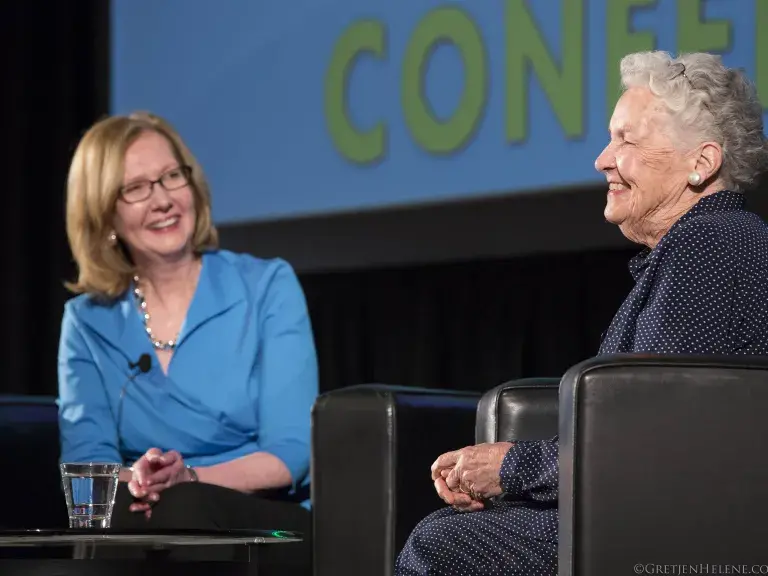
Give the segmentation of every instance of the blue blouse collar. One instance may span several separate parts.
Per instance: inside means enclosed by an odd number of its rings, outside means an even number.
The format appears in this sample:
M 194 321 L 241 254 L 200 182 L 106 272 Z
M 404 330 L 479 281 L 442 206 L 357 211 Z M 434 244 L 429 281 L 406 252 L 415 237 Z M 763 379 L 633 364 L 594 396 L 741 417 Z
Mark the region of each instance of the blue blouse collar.
M 178 339 L 178 346 L 183 345 L 183 341 L 194 331 L 211 319 L 223 313 L 245 299 L 246 291 L 237 271 L 217 250 L 203 253 L 203 263 L 197 287 Z M 102 336 L 106 340 L 116 345 L 130 361 L 134 361 L 140 354 L 152 351 L 152 345 L 144 330 L 142 320 L 133 295 L 133 283 L 130 288 L 112 304 L 106 306 L 90 300 L 85 305 L 80 316 L 81 320 Z

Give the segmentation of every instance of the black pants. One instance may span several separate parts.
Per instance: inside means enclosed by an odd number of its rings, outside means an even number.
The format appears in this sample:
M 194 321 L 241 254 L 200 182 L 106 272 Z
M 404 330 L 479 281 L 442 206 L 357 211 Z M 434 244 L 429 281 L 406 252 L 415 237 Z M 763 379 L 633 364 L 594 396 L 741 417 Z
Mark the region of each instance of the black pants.
M 256 529 L 297 531 L 303 534 L 304 540 L 300 543 L 282 543 L 258 545 L 253 552 L 260 576 L 268 576 L 272 574 L 294 574 L 311 576 L 311 513 L 297 503 L 272 500 L 254 495 L 249 495 L 223 487 L 201 483 L 182 483 L 161 492 L 160 501 L 154 505 L 150 519 L 146 519 L 144 513 L 129 512 L 129 507 L 134 501 L 125 484 L 121 483 L 118 488 L 111 527 L 130 529 Z M 188 547 L 176 547 L 170 554 L 169 559 L 186 560 L 238 560 L 237 555 L 243 553 L 243 547 L 224 546 Z M 110 550 L 106 555 L 113 557 L 118 551 Z

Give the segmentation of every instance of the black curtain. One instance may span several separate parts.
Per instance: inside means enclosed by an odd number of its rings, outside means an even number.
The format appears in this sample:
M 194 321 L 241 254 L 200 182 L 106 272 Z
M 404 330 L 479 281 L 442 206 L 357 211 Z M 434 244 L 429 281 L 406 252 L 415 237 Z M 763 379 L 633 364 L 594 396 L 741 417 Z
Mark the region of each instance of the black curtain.
M 561 375 L 568 367 L 596 353 L 600 336 L 631 285 L 626 263 L 633 251 L 616 251 L 534 256 L 525 258 L 303 275 L 302 280 L 310 307 L 320 361 L 322 391 L 363 382 L 382 382 L 415 386 L 484 390 L 512 377 Z M 75 275 L 64 229 L 64 206 L 66 175 L 72 152 L 84 130 L 108 111 L 109 2 L 105 0 L 45 3 L 4 3 L 2 46 L 5 57 L 6 139 L 12 151 L 4 171 L 5 209 L 1 215 L 5 261 L 3 287 L 5 343 L 2 347 L 0 394 L 56 394 L 56 356 L 63 303 L 69 296 L 62 283 Z
M 367 382 L 454 389 L 486 390 L 509 379 L 531 376 L 560 376 L 571 366 L 596 354 L 602 334 L 633 284 L 626 264 L 636 250 L 610 250 L 586 253 L 548 254 L 512 259 L 303 276 L 302 281 L 310 307 L 319 355 L 322 391 Z
M 74 271 L 65 235 L 64 216 L 65 185 L 69 161 L 82 132 L 108 110 L 108 0 L 42 3 L 13 0 L 2 5 L 0 44 L 4 58 L 3 83 L 6 155 L 3 171 L 2 241 L 4 248 L 3 292 L 4 340 L 2 348 L 0 392 L 8 394 L 54 394 L 56 389 L 56 355 L 60 319 L 67 293 L 63 287 L 63 280 L 72 278 Z

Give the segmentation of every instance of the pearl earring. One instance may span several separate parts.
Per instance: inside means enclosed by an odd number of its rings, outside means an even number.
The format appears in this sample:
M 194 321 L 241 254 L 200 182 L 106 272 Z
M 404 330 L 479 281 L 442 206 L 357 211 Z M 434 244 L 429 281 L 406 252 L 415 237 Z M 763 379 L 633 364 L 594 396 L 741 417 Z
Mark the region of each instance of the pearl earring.
M 701 180 L 701 175 L 697 172 L 691 172 L 688 177 L 688 181 L 690 185 L 694 186 L 698 186 L 700 184 Z
M 108 237 L 109 242 L 113 244 L 116 243 L 117 239 L 117 237 L 115 232 L 112 232 Z

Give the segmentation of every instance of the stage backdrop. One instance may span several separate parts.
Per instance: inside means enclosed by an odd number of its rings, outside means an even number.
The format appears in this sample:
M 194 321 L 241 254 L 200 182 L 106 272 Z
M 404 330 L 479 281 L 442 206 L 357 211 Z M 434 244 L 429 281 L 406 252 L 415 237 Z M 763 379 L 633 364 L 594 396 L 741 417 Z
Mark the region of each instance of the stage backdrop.
M 757 83 L 763 103 L 768 105 L 768 35 L 756 31 L 768 28 L 768 0 L 502 0 L 475 2 L 424 0 L 223 0 L 112 0 L 112 112 L 147 109 L 168 117 L 187 138 L 206 170 L 215 191 L 214 217 L 221 224 L 419 204 L 584 185 L 600 181 L 592 162 L 607 141 L 607 123 L 619 86 L 617 63 L 623 54 L 637 50 L 708 51 L 722 53 L 727 65 L 743 67 Z

